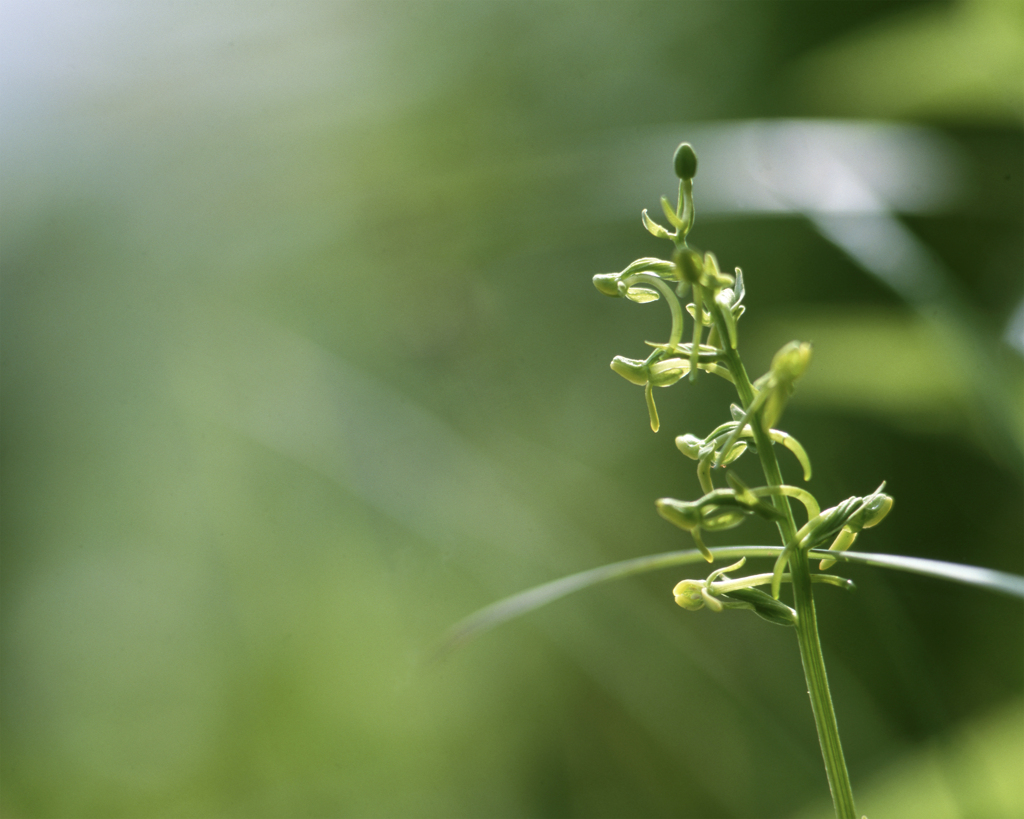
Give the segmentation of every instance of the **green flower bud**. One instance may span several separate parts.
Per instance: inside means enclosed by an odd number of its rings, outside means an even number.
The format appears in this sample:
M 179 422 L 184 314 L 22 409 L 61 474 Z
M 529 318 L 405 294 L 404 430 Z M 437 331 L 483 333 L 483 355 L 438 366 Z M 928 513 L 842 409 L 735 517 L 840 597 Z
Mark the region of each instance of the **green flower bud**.
M 770 372 L 755 382 L 755 387 L 766 390 L 762 416 L 762 420 L 766 430 L 775 426 L 795 388 L 795 383 L 806 370 L 809 365 L 811 357 L 811 344 L 804 342 L 791 341 L 782 347 L 773 357 Z
M 674 169 L 676 174 L 680 179 L 687 180 L 695 178 L 697 168 L 697 158 L 691 144 L 683 142 L 677 149 L 674 156 Z
M 855 496 L 848 498 L 836 506 L 825 510 L 810 520 L 797 533 L 801 548 L 815 548 L 835 536 L 835 540 L 828 549 L 835 551 L 843 551 L 849 548 L 860 531 L 879 524 L 893 507 L 893 499 L 882 491 L 885 486 L 884 481 L 873 494 L 863 498 Z M 822 568 L 826 568 L 835 562 L 827 559 L 821 563 Z
M 701 439 L 690 433 L 676 437 L 675 442 L 678 449 L 685 455 L 690 458 L 695 460 L 699 458 L 701 448 L 705 442 Z
M 797 533 L 802 548 L 814 548 L 838 535 L 863 502 L 863 498 L 853 496 L 833 507 L 824 510 L 805 524 Z
M 893 506 L 894 501 L 892 497 L 882 492 L 870 497 L 864 507 L 854 515 L 851 518 L 847 525 L 852 528 L 857 527 L 865 529 L 875 526 L 885 518 Z
M 812 351 L 811 345 L 806 342 L 791 341 L 782 347 L 773 358 L 771 366 L 771 371 L 776 381 L 790 384 L 798 379 L 806 370 L 810 362 Z
M 700 283 L 703 272 L 703 261 L 699 253 L 687 247 L 681 247 L 676 250 L 674 257 L 674 262 L 679 275 L 681 279 L 692 284 L 696 284 Z
M 703 522 L 701 510 L 696 504 L 685 502 L 670 498 L 661 498 L 656 501 L 657 512 L 668 521 L 687 531 L 692 531 L 701 526 Z
M 673 593 L 676 604 L 690 611 L 695 611 L 704 607 L 705 603 L 702 594 L 704 583 L 698 580 L 687 579 L 679 582 L 674 588 Z
M 645 362 L 626 358 L 622 356 L 616 356 L 610 364 L 612 370 L 632 383 L 641 386 L 646 386 L 648 382 L 649 378 L 648 366 Z
M 620 297 L 618 286 L 621 274 L 617 273 L 604 273 L 593 276 L 593 282 L 596 288 L 603 294 L 614 297 Z
M 851 501 L 861 501 L 860 507 L 848 516 L 843 527 L 829 547 L 829 551 L 842 552 L 848 550 L 855 541 L 861 529 L 870 528 L 881 522 L 891 509 L 893 505 L 893 498 L 881 492 L 881 487 L 874 494 L 863 499 L 857 498 L 848 499 L 847 504 Z M 834 560 L 826 558 L 820 561 L 819 570 L 826 570 L 835 564 Z
M 612 370 L 632 383 L 641 386 L 648 386 L 667 387 L 679 381 L 683 376 L 689 372 L 689 363 L 686 359 L 674 358 L 658 361 L 652 364 L 645 361 L 631 359 L 621 356 L 616 356 L 610 364 Z

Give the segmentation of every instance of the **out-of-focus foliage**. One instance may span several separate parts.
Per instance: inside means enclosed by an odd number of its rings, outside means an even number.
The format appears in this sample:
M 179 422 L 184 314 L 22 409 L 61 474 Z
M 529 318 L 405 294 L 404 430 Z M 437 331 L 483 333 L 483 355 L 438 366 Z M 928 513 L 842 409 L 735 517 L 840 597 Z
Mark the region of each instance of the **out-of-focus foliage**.
M 835 115 L 879 117 L 937 117 L 951 123 L 988 123 L 1019 126 L 1024 120 L 1024 101 L 1021 97 L 1021 78 L 1024 74 L 1024 7 L 1020 3 L 986 0 L 968 0 L 956 3 L 935 3 L 901 9 L 890 21 L 848 34 L 799 59 L 791 72 L 798 92 L 817 105 L 819 111 Z
M 919 750 L 906 756 L 890 768 L 865 782 L 859 794 L 858 808 L 870 816 L 898 816 L 904 819 L 954 819 L 979 813 L 990 816 L 1011 817 L 1019 814 L 1022 802 L 1019 772 L 1020 754 L 1020 725 L 1024 715 L 1017 704 L 991 713 L 981 720 L 971 721 L 957 729 L 953 734 L 922 745 Z M 823 801 L 820 805 L 798 815 L 824 818 L 834 816 L 831 805 Z
M 1013 3 L 859 3 L 35 3 L 6 1 L 0 38 L 0 231 L 2 363 L 2 618 L 0 808 L 4 816 L 785 816 L 828 797 L 793 636 L 748 617 L 685 615 L 672 602 L 673 573 L 627 581 L 563 601 L 430 666 L 422 661 L 448 625 L 491 600 L 572 571 L 689 543 L 654 513 L 653 498 L 700 494 L 671 436 L 712 429 L 730 398 L 725 384 L 658 395 L 663 433 L 652 435 L 637 391 L 607 370 L 610 358 L 664 325 L 663 307 L 609 305 L 589 279 L 658 249 L 638 216 L 672 188 L 671 150 L 707 122 L 809 116 L 913 117 L 954 143 L 966 170 L 958 199 L 901 220 L 940 260 L 977 343 L 955 361 L 933 340 L 939 330 L 795 214 L 702 214 L 700 166 L 694 242 L 745 270 L 753 374 L 791 337 L 815 342 L 815 360 L 787 408 L 787 425 L 815 457 L 814 491 L 825 503 L 886 483 L 897 505 L 868 548 L 1022 571 L 1021 458 L 1009 435 L 974 411 L 986 400 L 970 373 L 990 367 L 1020 413 L 1021 355 L 1003 340 L 1023 295 L 1020 90 L 970 66 L 1012 66 Z M 1024 802 L 1018 781 L 1021 724 L 1000 739 L 1010 761 L 965 779 L 955 760 L 972 757 L 971 727 L 1019 709 L 1024 689 L 1020 603 L 911 576 L 851 568 L 857 595 L 819 594 L 823 639 L 855 789 L 883 816 L 889 793 L 934 793 L 936 776 L 960 816 L 992 815 Z M 979 62 L 889 62 L 870 99 L 859 83 L 872 49 L 924 49 L 951 26 Z M 637 163 L 664 186 L 640 201 Z M 920 759 L 937 747 L 948 762 L 922 770 Z

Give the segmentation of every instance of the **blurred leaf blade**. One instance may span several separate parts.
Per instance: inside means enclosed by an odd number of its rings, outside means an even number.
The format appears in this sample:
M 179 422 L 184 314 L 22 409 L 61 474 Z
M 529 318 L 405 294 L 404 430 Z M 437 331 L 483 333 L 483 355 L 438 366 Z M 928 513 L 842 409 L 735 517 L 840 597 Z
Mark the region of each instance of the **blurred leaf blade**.
M 705 562 L 700 550 L 684 550 L 651 555 L 622 561 L 570 575 L 526 590 L 496 602 L 472 614 L 452 627 L 434 653 L 434 658 L 440 658 L 477 636 L 576 592 L 607 582 L 662 569 Z M 977 587 L 993 592 L 1024 599 L 1024 577 L 996 570 L 917 557 L 856 552 L 832 552 L 813 548 L 809 554 L 814 557 L 898 570 Z M 782 552 L 782 547 L 764 546 L 712 547 L 711 552 L 716 560 L 729 560 L 739 557 L 776 557 Z

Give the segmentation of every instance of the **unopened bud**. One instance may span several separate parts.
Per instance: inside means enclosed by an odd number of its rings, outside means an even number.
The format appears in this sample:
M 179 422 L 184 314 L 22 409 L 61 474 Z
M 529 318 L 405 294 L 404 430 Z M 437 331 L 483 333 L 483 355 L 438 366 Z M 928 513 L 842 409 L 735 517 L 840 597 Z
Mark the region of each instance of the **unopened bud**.
M 791 341 L 782 347 L 772 359 L 771 370 L 776 379 L 783 382 L 791 383 L 797 380 L 806 370 L 810 363 L 812 351 L 811 345 L 806 342 Z
M 626 358 L 622 356 L 616 356 L 610 364 L 612 370 L 632 383 L 641 386 L 646 386 L 649 379 L 649 372 L 648 367 L 645 362 Z
M 676 604 L 690 611 L 695 611 L 704 607 L 705 603 L 702 593 L 704 586 L 703 581 L 687 579 L 679 582 L 674 588 L 673 593 Z
M 704 441 L 692 434 L 687 433 L 676 437 L 675 442 L 678 449 L 685 455 L 690 458 L 695 460 L 699 458 L 700 454 L 700 448 L 704 445 Z
M 663 498 L 656 501 L 657 511 L 662 517 L 679 527 L 690 532 L 702 524 L 702 517 L 700 508 L 695 504 L 668 498 Z
M 683 142 L 677 149 L 674 156 L 674 169 L 677 176 L 683 180 L 689 180 L 695 177 L 697 169 L 697 158 L 691 144 Z
M 593 276 L 593 282 L 596 288 L 603 294 L 614 297 L 620 297 L 618 286 L 620 279 L 620 273 L 604 273 Z
M 700 254 L 690 248 L 682 247 L 675 252 L 674 259 L 675 265 L 681 279 L 691 284 L 695 284 L 700 282 L 703 272 L 703 262 Z
M 893 505 L 893 497 L 883 493 L 878 493 L 870 498 L 863 508 L 851 517 L 847 525 L 852 528 L 856 527 L 863 529 L 870 528 L 878 524 L 887 516 Z

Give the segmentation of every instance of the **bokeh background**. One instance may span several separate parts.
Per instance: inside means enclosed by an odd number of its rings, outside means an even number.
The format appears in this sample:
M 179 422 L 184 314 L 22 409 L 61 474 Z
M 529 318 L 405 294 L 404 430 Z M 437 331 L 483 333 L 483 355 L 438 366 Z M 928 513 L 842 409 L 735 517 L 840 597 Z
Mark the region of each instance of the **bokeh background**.
M 1016 2 L 5 2 L 0 30 L 2 326 L 2 736 L 0 810 L 8 817 L 823 817 L 831 809 L 792 633 L 741 613 L 685 613 L 669 593 L 683 571 L 665 571 L 582 593 L 493 632 L 437 663 L 427 659 L 446 627 L 481 606 L 533 584 L 614 560 L 689 546 L 688 537 L 655 515 L 654 498 L 700 494 L 692 465 L 673 448 L 674 434 L 707 431 L 728 417 L 729 385 L 711 378 L 659 392 L 663 432 L 650 433 L 641 391 L 611 373 L 607 363 L 667 334 L 665 309 L 603 298 L 589 278 L 666 249 L 642 229 L 638 211 L 675 192 L 671 151 L 686 138 L 700 154 L 694 243 L 746 272 L 749 310 L 739 330 L 754 375 L 788 339 L 812 340 L 816 356 L 783 421 L 811 452 L 823 506 L 887 481 L 896 509 L 858 548 L 1024 571 L 1021 386 L 1024 343 L 1024 5 Z M 873 817 L 1019 816 L 1024 810 L 1024 637 L 1021 601 L 906 574 L 849 567 L 859 591 L 818 594 L 825 652 L 859 809 Z M 712 537 L 715 543 L 774 543 L 770 527 L 754 524 Z

